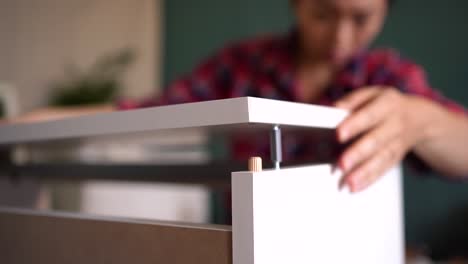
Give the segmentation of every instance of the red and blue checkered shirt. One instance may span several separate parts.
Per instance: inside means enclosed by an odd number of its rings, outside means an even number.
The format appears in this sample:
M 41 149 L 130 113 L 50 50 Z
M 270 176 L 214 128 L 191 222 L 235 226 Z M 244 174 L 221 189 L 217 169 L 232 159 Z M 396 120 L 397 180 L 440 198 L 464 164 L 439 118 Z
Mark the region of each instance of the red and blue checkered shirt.
M 297 38 L 295 32 L 281 36 L 272 36 L 250 40 L 235 44 L 225 48 L 199 65 L 189 74 L 174 82 L 164 91 L 162 95 L 150 97 L 141 101 L 123 100 L 118 102 L 118 106 L 121 110 L 172 104 L 239 97 L 248 96 L 299 102 L 304 102 L 299 96 L 298 85 L 295 77 L 294 56 L 297 45 Z M 394 87 L 404 93 L 421 96 L 441 104 L 448 109 L 456 112 L 465 113 L 464 108 L 448 100 L 435 90 L 431 88 L 427 81 L 424 70 L 419 66 L 410 61 L 400 57 L 398 53 L 392 50 L 366 50 L 358 54 L 338 73 L 333 81 L 318 100 L 309 103 L 324 105 L 330 105 L 337 100 L 350 93 L 366 86 L 389 86 Z M 328 156 L 326 147 L 318 147 L 325 139 L 333 140 L 323 135 L 312 139 L 310 134 L 296 134 L 292 136 L 285 135 L 284 142 L 284 152 L 285 158 Z M 256 138 L 249 136 L 250 140 L 246 140 L 241 137 L 234 139 L 233 149 L 236 157 L 244 159 L 250 155 L 268 155 L 268 138 L 263 135 Z

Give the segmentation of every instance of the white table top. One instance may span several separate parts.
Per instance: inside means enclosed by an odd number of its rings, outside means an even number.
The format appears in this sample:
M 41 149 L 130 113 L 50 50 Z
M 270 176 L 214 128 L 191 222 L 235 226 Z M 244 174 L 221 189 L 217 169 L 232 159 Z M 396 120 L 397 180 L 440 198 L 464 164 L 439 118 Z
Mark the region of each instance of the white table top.
M 59 139 L 76 138 L 113 134 L 143 132 L 153 132 L 161 130 L 186 128 L 252 124 L 263 125 L 275 125 L 334 129 L 348 114 L 344 110 L 328 107 L 258 98 L 248 97 L 237 98 L 173 105 L 125 111 L 118 111 L 110 113 L 103 113 L 43 122 L 24 124 L 14 124 L 0 126 L 0 144 L 3 145 Z

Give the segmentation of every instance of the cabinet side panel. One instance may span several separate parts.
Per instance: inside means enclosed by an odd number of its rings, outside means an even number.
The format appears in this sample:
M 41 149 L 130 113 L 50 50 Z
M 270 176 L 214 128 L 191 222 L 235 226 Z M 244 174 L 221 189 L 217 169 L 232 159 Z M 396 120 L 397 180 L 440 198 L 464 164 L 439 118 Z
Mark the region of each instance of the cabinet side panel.
M 253 209 L 253 189 L 252 187 L 253 173 L 249 172 L 238 172 L 232 174 L 232 212 L 233 250 L 233 264 L 254 264 L 254 236 L 253 229 L 254 231 Z
M 372 187 L 358 194 L 350 194 L 348 190 L 338 191 L 338 184 L 341 176 L 339 172 L 332 173 L 332 166 L 322 165 L 308 167 L 261 172 L 253 174 L 253 188 L 254 252 L 256 264 L 289 263 L 328 263 L 393 264 L 403 263 L 402 207 L 401 200 L 401 183 L 399 170 L 395 169 L 389 172 Z

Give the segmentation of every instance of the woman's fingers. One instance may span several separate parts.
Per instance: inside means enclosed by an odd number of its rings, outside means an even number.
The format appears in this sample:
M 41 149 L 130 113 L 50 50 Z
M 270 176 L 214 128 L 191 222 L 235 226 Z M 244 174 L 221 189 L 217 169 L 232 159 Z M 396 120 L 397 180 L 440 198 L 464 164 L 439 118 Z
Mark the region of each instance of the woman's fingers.
M 360 136 L 358 140 L 345 150 L 338 162 L 345 175 L 342 181 L 342 184 L 348 185 L 353 192 L 357 192 L 362 190 L 374 182 L 387 170 L 400 161 L 411 145 L 411 134 L 414 132 L 409 128 L 405 112 L 407 106 L 405 97 L 394 88 L 371 87 L 354 93 L 340 101 L 335 105 L 348 109 L 352 111 L 349 117 L 341 123 L 337 129 L 337 135 L 339 142 L 344 143 L 348 142 L 352 139 Z
M 371 158 L 374 155 L 384 146 L 396 138 L 398 140 L 402 140 L 402 138 L 397 138 L 401 134 L 402 126 L 397 119 L 391 119 L 381 124 L 370 131 L 349 147 L 345 151 L 341 156 L 338 163 L 343 172 L 347 173 L 366 160 Z
M 377 153 L 360 165 L 354 170 L 350 173 L 346 175 L 343 181 L 344 184 L 349 186 L 351 192 L 359 192 L 363 190 L 375 182 L 389 169 L 398 163 L 406 152 L 406 148 L 402 141 L 395 140 L 383 148 L 380 149 Z
M 340 100 L 336 102 L 335 101 L 335 106 L 339 108 L 341 108 L 352 111 L 360 107 L 378 95 L 381 89 L 374 87 L 370 87 L 368 88 L 364 88 L 357 90 L 359 91 L 354 92 Z
M 380 90 L 378 95 L 373 97 L 373 99 L 348 117 L 342 124 L 340 124 L 337 130 L 337 135 L 339 142 L 344 143 L 364 132 L 369 130 L 384 120 L 390 117 L 394 108 L 397 107 L 399 97 L 397 92 L 390 89 L 383 90 L 385 91 Z

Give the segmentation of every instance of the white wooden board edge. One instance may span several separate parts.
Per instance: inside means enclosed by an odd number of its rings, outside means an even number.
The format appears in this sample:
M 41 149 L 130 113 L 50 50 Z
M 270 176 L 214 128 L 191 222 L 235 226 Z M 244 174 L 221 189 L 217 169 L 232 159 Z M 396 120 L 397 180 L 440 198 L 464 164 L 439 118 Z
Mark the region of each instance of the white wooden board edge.
M 243 124 L 263 124 L 323 128 L 334 128 L 347 116 L 346 111 L 327 107 L 280 101 L 267 99 L 246 97 L 182 104 L 108 113 L 103 113 L 43 122 L 23 124 L 0 125 L 0 144 L 14 144 L 28 142 L 115 134 L 141 132 L 149 132 L 161 130 L 172 129 Z

